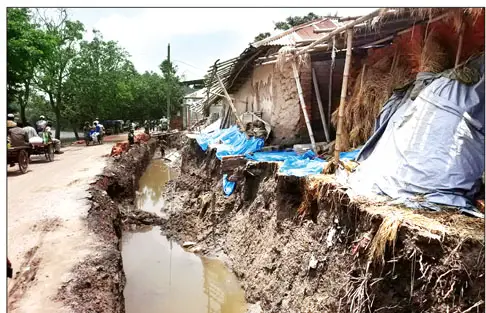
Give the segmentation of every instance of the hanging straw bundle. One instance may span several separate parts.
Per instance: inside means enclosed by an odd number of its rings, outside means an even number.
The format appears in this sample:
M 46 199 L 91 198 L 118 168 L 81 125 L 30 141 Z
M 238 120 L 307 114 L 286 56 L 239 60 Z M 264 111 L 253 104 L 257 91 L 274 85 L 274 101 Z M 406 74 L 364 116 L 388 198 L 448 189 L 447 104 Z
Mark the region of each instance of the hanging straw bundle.
M 400 54 L 400 48 L 396 46 L 390 46 L 390 47 L 379 49 L 373 52 L 367 59 L 361 70 L 354 81 L 353 93 L 350 98 L 348 104 L 345 108 L 345 121 L 344 129 L 346 148 L 355 147 L 364 143 L 372 133 L 374 129 L 374 124 L 384 104 L 391 95 L 394 89 L 402 86 L 410 80 L 412 76 L 410 69 Z M 337 121 L 336 113 L 333 113 L 333 124 Z

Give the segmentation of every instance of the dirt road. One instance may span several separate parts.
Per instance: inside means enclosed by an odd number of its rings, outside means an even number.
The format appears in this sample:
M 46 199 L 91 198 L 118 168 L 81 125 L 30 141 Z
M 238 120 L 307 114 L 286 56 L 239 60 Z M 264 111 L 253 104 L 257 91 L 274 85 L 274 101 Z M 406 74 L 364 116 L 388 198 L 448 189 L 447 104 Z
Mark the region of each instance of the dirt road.
M 108 142 L 102 145 L 86 147 L 82 145 L 64 148 L 65 153 L 56 157 L 54 162 L 48 163 L 41 156 L 33 156 L 28 173 L 19 176 L 18 167 L 8 168 L 7 181 L 8 195 L 8 255 L 14 267 L 14 279 L 9 281 L 9 312 L 70 312 L 59 303 L 52 300 L 61 284 L 69 279 L 69 273 L 73 266 L 88 255 L 96 253 L 97 243 L 94 237 L 87 228 L 84 220 L 88 211 L 87 189 L 97 174 L 101 173 L 107 161 L 106 155 L 110 152 L 112 144 Z

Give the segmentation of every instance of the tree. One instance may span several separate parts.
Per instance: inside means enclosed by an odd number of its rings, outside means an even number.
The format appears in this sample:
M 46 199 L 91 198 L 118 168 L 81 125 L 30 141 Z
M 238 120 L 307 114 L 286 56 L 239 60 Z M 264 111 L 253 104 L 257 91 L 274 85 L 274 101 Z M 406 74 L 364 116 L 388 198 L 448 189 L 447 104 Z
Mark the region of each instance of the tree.
M 268 32 L 264 32 L 266 33 L 261 33 L 254 38 L 254 42 L 256 42 L 262 40 L 271 36 L 272 35 Z
M 47 94 L 51 108 L 55 114 L 56 120 L 56 130 L 55 137 L 60 139 L 61 123 L 61 113 L 63 109 L 66 86 L 66 82 L 69 76 L 73 60 L 76 56 L 77 52 L 76 50 L 82 37 L 84 30 L 84 26 L 81 22 L 68 20 L 68 15 L 66 9 L 59 9 L 55 18 L 49 18 L 38 13 L 42 23 L 42 27 L 55 43 L 54 47 L 49 56 L 40 62 L 39 69 L 36 78 L 36 84 L 38 88 Z
M 311 12 L 304 16 L 293 16 L 287 17 L 285 21 L 276 22 L 274 30 L 287 30 L 291 28 L 317 19 L 321 17 Z
M 127 90 L 127 84 L 134 72 L 133 66 L 128 59 L 128 53 L 113 41 L 104 41 L 100 31 L 93 30 L 94 37 L 90 42 L 82 41 L 77 55 L 73 60 L 69 75 L 65 87 L 64 113 L 74 130 L 84 121 L 89 121 L 98 116 L 108 119 L 119 119 L 126 116 L 126 111 L 127 101 L 131 99 L 131 92 Z
M 40 30 L 36 24 L 31 21 L 31 15 L 29 10 L 25 8 L 7 8 L 7 99 L 8 103 L 15 101 L 18 105 L 22 122 L 26 123 L 25 110 L 28 104 L 35 72 L 41 60 L 47 57 L 52 49 L 54 43 L 46 33 Z
M 162 73 L 164 85 L 164 90 L 166 94 L 166 97 L 170 97 L 170 102 L 171 104 L 169 110 L 170 110 L 167 114 L 168 118 L 173 115 L 174 112 L 178 112 L 181 108 L 181 105 L 184 94 L 184 90 L 181 82 L 181 78 L 177 74 L 177 66 L 173 65 L 170 61 L 164 60 L 159 67 Z

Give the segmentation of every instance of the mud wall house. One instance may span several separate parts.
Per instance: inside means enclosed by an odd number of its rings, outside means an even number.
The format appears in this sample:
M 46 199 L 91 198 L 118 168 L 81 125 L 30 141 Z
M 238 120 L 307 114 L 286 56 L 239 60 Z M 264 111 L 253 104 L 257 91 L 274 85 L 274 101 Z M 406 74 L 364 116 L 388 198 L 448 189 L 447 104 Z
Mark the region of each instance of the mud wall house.
M 447 41 L 446 48 L 451 56 L 457 51 L 459 33 L 455 29 L 459 9 L 399 9 L 378 15 L 353 27 L 351 68 L 346 99 L 344 148 L 356 147 L 364 143 L 373 131 L 374 121 L 382 105 L 392 93 L 393 88 L 412 78 L 418 71 L 422 48 L 417 45 L 419 38 L 423 44 L 428 28 L 434 32 L 433 38 L 441 37 L 440 41 Z M 285 49 L 301 50 L 335 30 L 353 22 L 360 17 L 322 18 L 290 29 L 274 36 L 251 44 L 239 57 L 218 63 L 209 69 L 207 85 L 210 91 L 209 106 L 205 109 L 206 115 L 216 103 L 226 103 L 225 97 L 215 74 L 219 76 L 232 99 L 238 114 L 249 111 L 256 112 L 272 126 L 271 144 L 309 143 L 310 141 L 299 99 L 290 61 L 282 61 L 281 52 Z M 337 122 L 337 112 L 340 102 L 345 59 L 346 31 L 341 31 L 331 39 L 314 46 L 305 53 L 307 59 L 299 65 L 299 78 L 307 111 L 316 142 L 327 141 L 317 99 L 317 89 L 323 107 L 325 123 L 329 131 L 330 141 L 334 141 Z M 467 22 L 462 59 L 479 48 L 470 42 L 483 43 L 484 33 L 484 10 L 479 9 L 473 13 L 474 23 Z M 363 82 L 373 82 L 364 85 L 370 88 L 363 99 Z M 313 69 L 315 73 L 318 89 L 314 88 Z M 236 122 L 229 113 L 227 124 Z
M 312 22 L 301 25 L 261 41 L 251 44 L 239 57 L 219 63 L 208 71 L 209 80 L 207 83 L 211 92 L 210 105 L 206 112 L 217 103 L 225 102 L 221 89 L 215 76 L 216 72 L 224 83 L 225 87 L 232 98 L 238 114 L 246 112 L 254 112 L 272 126 L 271 142 L 277 144 L 291 144 L 308 142 L 308 136 L 302 111 L 300 107 L 296 84 L 290 62 L 279 69 L 275 60 L 280 49 L 284 47 L 293 47 L 310 42 L 323 35 L 314 31 L 318 29 L 328 31 L 342 24 L 336 19 L 323 18 Z M 332 62 L 330 56 L 323 56 L 317 52 L 306 65 L 300 67 L 300 79 L 306 100 L 307 110 L 317 133 L 318 140 L 325 141 L 323 127 L 320 118 L 312 78 L 312 67 L 316 70 L 319 88 L 326 111 L 326 115 L 329 116 L 328 101 L 328 96 L 329 69 Z M 344 62 L 343 55 L 339 54 L 334 62 L 332 96 L 334 100 L 338 100 Z

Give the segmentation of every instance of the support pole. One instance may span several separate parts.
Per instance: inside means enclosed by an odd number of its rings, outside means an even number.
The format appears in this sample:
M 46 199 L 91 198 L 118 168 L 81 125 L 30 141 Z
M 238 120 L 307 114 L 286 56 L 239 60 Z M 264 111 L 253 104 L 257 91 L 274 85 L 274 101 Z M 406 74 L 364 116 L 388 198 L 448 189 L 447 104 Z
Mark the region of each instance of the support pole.
M 333 75 L 333 71 L 335 66 L 336 46 L 335 40 L 335 36 L 332 38 L 333 42 L 331 57 L 331 65 L 329 69 L 329 76 L 328 97 L 328 104 L 327 119 L 328 125 L 331 125 L 331 121 L 332 101 Z
M 463 39 L 464 35 L 465 27 L 464 17 L 462 15 L 461 17 L 461 24 L 459 32 L 458 45 L 455 62 L 455 67 L 456 69 L 459 65 L 460 60 L 461 56 L 463 43 Z
M 321 119 L 326 139 L 326 142 L 330 142 L 329 130 L 327 125 L 326 118 L 323 107 L 320 94 L 319 86 L 315 72 L 315 68 L 312 68 L 312 75 L 315 92 L 318 104 Z
M 300 83 L 299 74 L 295 60 L 293 60 L 292 63 L 293 71 L 299 97 L 301 106 L 305 120 L 307 128 L 311 142 L 312 148 L 314 152 L 317 152 L 316 145 L 312 129 L 310 123 L 310 122 L 305 105 L 302 88 Z
M 334 158 L 337 163 L 339 160 L 339 155 L 342 150 L 341 138 L 343 130 L 343 122 L 344 108 L 347 92 L 347 86 L 352 55 L 352 46 L 353 28 L 347 30 L 347 43 L 346 56 L 344 70 L 342 86 L 340 104 L 338 112 L 338 123 L 337 128 Z
M 226 88 L 225 87 L 218 74 L 216 72 L 215 74 L 216 78 L 217 78 L 220 85 L 229 104 L 234 115 L 235 115 L 236 121 L 238 125 L 241 129 L 244 129 L 244 126 L 241 120 L 238 115 L 235 107 L 231 98 L 227 92 Z
M 167 117 L 169 121 L 169 126 L 170 124 L 171 116 L 170 118 L 171 112 L 171 104 L 170 100 L 171 94 L 171 80 L 172 82 L 171 76 L 170 69 L 168 75 L 169 77 L 168 82 L 167 108 Z M 170 44 L 168 44 L 167 51 L 167 59 L 169 68 L 169 70 L 171 66 L 170 59 Z

